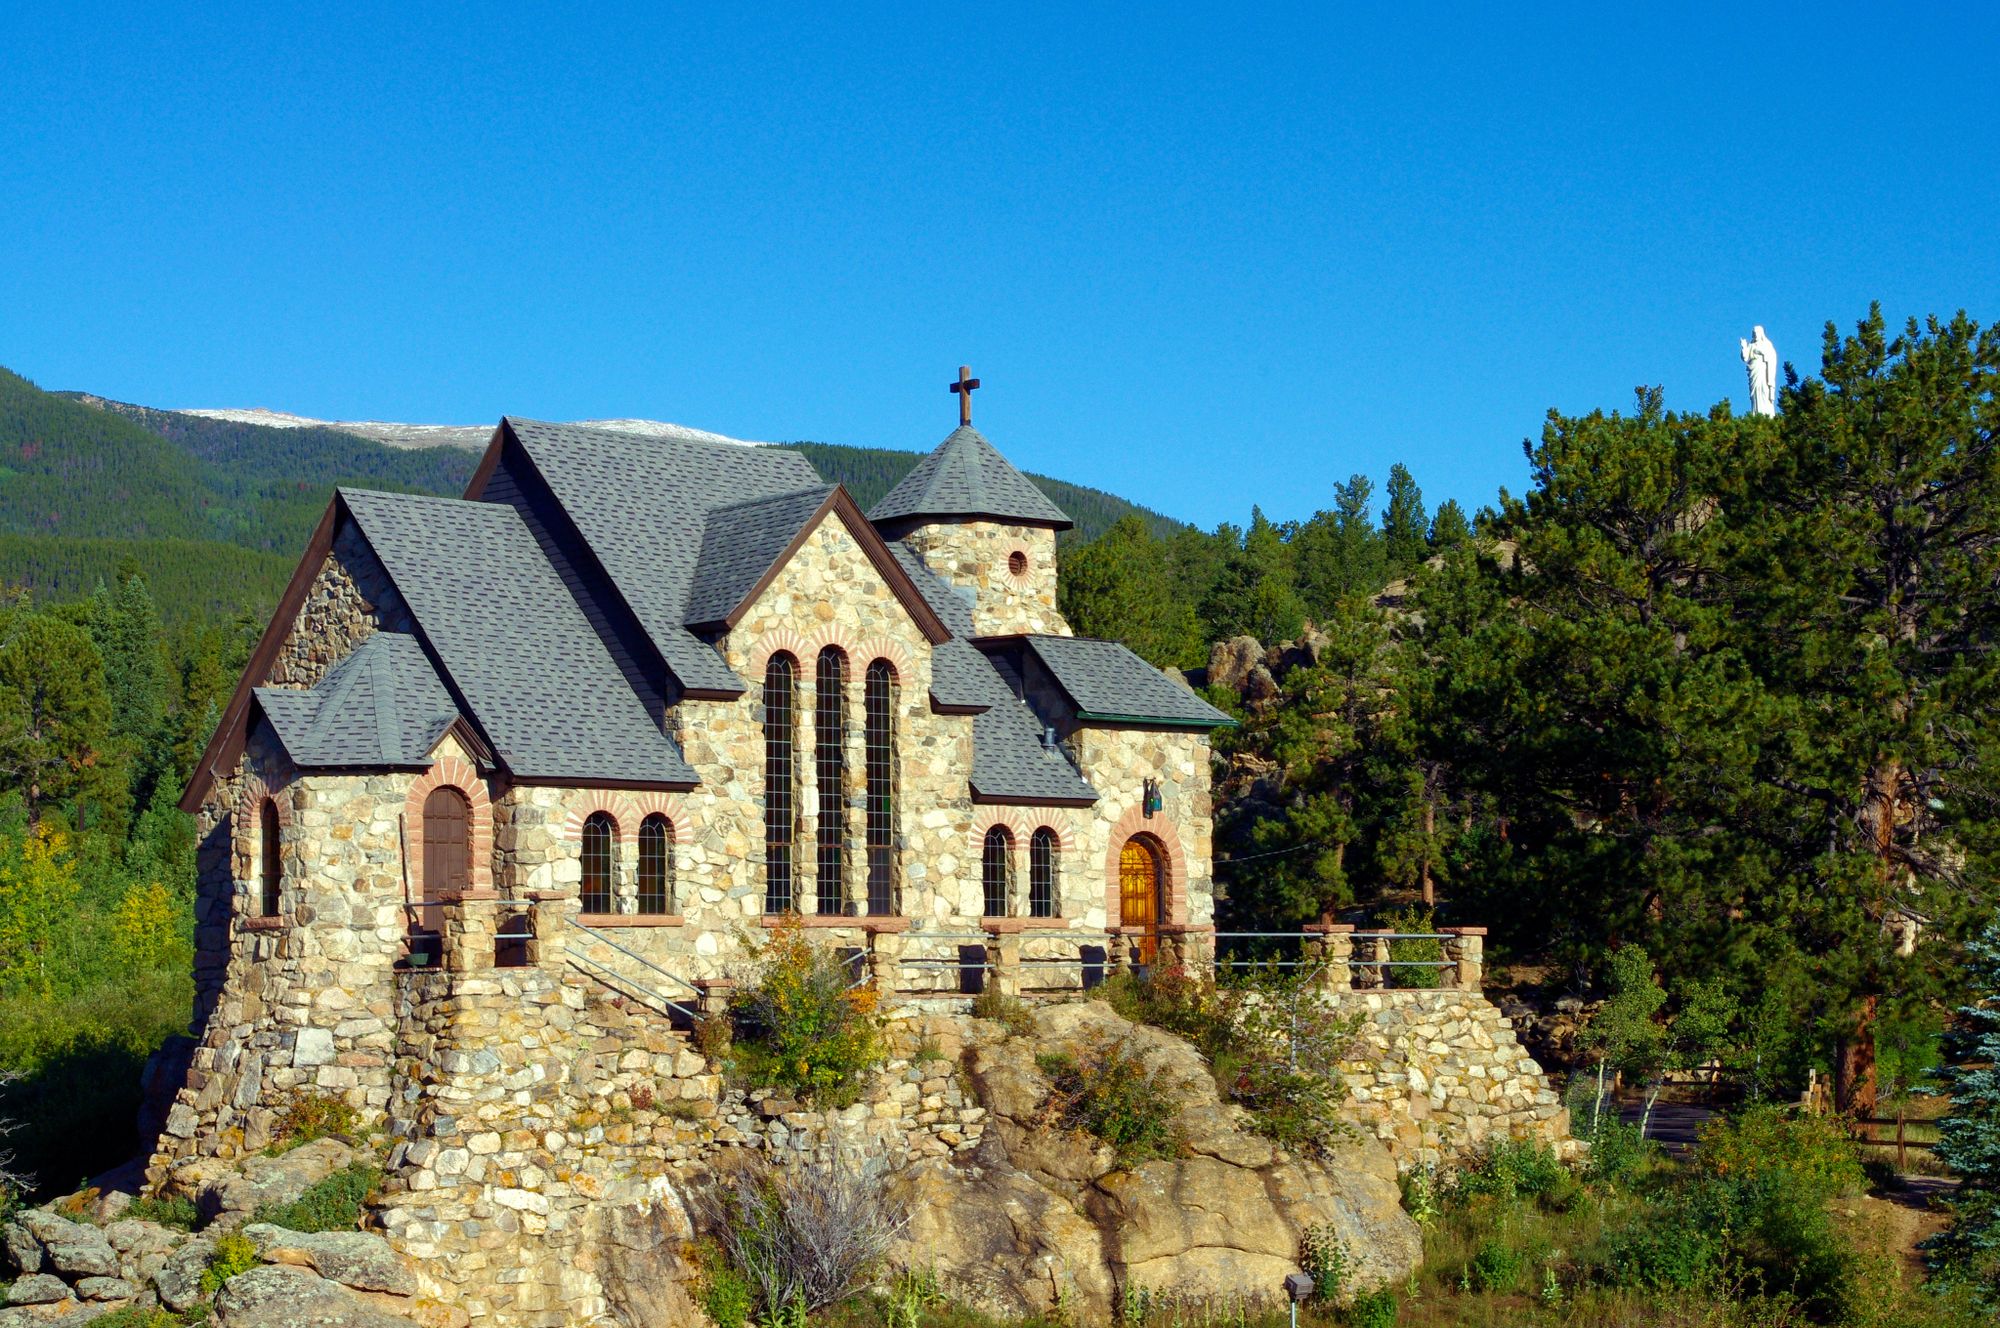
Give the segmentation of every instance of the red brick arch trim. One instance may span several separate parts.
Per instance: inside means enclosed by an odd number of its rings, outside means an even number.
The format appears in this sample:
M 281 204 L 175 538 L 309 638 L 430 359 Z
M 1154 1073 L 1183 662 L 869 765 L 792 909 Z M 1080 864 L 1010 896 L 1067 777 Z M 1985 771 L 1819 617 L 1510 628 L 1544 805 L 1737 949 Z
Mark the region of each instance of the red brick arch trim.
M 837 648 L 852 661 L 856 658 L 856 649 L 852 633 L 843 624 L 831 623 L 818 628 L 807 641 L 806 654 L 801 656 L 802 661 L 816 659 L 822 651 L 829 647 Z
M 691 833 L 683 799 L 678 794 L 649 792 L 632 799 L 633 819 L 631 832 L 636 836 L 638 827 L 649 815 L 658 814 L 667 818 L 674 843 L 685 845 L 691 842 Z
M 908 683 L 914 675 L 914 664 L 908 648 L 901 643 L 881 635 L 862 640 L 849 654 L 865 677 L 865 668 L 879 658 L 888 662 L 900 683 Z
M 424 859 L 424 802 L 439 787 L 453 787 L 466 796 L 470 812 L 469 876 L 471 889 L 484 892 L 493 889 L 493 816 L 487 784 L 471 764 L 455 756 L 445 756 L 414 781 L 405 799 L 404 828 L 411 897 L 424 899 L 423 865 Z
M 997 824 L 1006 827 L 1013 837 L 1016 851 L 1024 853 L 1035 830 L 1046 826 L 1056 833 L 1058 850 L 1067 855 L 1075 850 L 1075 840 L 1069 817 L 1053 809 L 984 804 L 976 807 L 970 837 L 972 860 L 979 861 L 987 831 Z
M 261 824 L 261 804 L 268 799 L 274 804 L 280 829 L 281 849 L 281 865 L 283 861 L 282 841 L 285 832 L 293 823 L 293 803 L 289 782 L 273 790 L 262 775 L 252 773 L 244 782 L 234 816 L 232 828 L 232 875 L 237 883 L 251 882 L 254 888 L 260 863 L 257 840 Z
M 607 813 L 612 819 L 616 830 L 615 842 L 621 845 L 630 840 L 635 842 L 640 816 L 637 805 L 629 795 L 618 791 L 589 789 L 578 791 L 565 822 L 565 837 L 580 842 L 584 826 L 589 817 L 599 812 Z
M 1162 850 L 1165 861 L 1164 915 L 1160 922 L 1171 925 L 1185 924 L 1187 917 L 1186 891 L 1188 872 L 1185 854 L 1174 826 L 1164 813 L 1147 817 L 1141 804 L 1128 810 L 1112 827 L 1105 865 L 1107 925 L 1116 926 L 1121 913 L 1120 860 L 1123 847 L 1134 835 L 1143 835 L 1152 839 Z
M 804 668 L 816 657 L 817 649 L 803 635 L 789 628 L 782 628 L 762 634 L 751 646 L 746 661 L 746 677 L 753 687 L 761 688 L 770 657 L 781 652 L 790 653 Z

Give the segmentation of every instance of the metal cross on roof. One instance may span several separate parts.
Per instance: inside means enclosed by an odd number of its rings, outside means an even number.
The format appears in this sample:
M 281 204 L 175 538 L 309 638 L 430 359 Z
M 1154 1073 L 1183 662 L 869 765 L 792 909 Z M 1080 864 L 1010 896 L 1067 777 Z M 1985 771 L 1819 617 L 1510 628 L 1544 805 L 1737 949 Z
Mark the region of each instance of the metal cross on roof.
M 949 385 L 949 390 L 960 397 L 960 426 L 969 426 L 971 422 L 971 393 L 982 385 L 979 379 L 969 377 L 970 371 L 968 366 L 959 366 L 959 380 Z

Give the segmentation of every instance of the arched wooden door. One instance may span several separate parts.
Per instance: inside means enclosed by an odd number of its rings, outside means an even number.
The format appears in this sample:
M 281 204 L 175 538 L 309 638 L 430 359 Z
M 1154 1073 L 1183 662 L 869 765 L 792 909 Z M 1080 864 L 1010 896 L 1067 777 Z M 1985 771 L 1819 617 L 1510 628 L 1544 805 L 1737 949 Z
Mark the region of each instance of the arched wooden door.
M 1138 934 L 1138 961 L 1147 964 L 1153 963 L 1157 951 L 1163 881 L 1163 858 L 1157 845 L 1145 836 L 1134 836 L 1125 842 L 1120 852 L 1120 926 L 1125 932 Z
M 470 846 L 470 807 L 466 796 L 456 788 L 441 785 L 427 796 L 423 811 L 423 869 L 410 950 L 428 952 L 434 964 L 440 957 L 445 901 L 455 898 L 469 886 Z

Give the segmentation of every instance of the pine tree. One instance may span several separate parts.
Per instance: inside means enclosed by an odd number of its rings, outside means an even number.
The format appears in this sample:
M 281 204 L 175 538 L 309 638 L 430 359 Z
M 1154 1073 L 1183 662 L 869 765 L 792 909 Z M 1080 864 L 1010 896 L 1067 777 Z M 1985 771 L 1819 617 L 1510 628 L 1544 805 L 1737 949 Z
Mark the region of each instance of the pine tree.
M 1993 923 L 1967 947 L 1966 966 L 1974 1001 L 1959 1010 L 1958 1026 L 1947 1036 L 1947 1064 L 1942 1077 L 1952 1105 L 1941 1121 L 1934 1155 L 1960 1177 L 1961 1185 L 1951 1204 L 1952 1225 L 1927 1245 L 1934 1268 L 1947 1279 L 1972 1286 L 1988 1306 L 2000 1306 L 2000 923 Z
M 102 661 L 85 631 L 46 613 L 17 613 L 0 648 L 0 779 L 22 798 L 31 829 L 51 805 L 79 803 L 77 825 L 93 824 L 111 798 L 124 793 L 107 761 L 110 714 Z
M 1442 553 L 1471 537 L 1472 530 L 1461 506 L 1453 499 L 1448 499 L 1438 507 L 1432 519 L 1428 543 L 1432 553 Z
M 1400 463 L 1391 466 L 1386 492 L 1387 504 L 1382 514 L 1382 546 L 1388 574 L 1392 576 L 1406 576 L 1425 561 L 1430 552 L 1426 534 L 1428 523 L 1421 492 L 1407 468 Z
M 1244 534 L 1241 547 L 1227 558 L 1220 576 L 1201 607 L 1201 614 L 1212 640 L 1247 634 L 1268 643 L 1297 638 L 1308 613 L 1297 589 L 1292 547 L 1260 508 L 1253 508 L 1251 525 Z
M 1188 668 L 1205 662 L 1206 655 L 1199 622 L 1190 601 L 1175 595 L 1162 542 L 1154 539 L 1141 518 L 1129 515 L 1116 522 L 1104 536 L 1063 555 L 1058 600 L 1064 616 L 1078 634 L 1118 640 L 1155 665 Z

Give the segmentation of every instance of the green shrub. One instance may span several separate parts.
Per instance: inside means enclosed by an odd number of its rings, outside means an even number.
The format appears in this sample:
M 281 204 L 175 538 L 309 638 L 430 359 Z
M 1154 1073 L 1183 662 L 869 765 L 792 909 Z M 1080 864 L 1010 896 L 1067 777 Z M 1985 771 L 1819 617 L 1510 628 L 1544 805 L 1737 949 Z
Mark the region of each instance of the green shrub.
M 203 1273 L 200 1284 L 204 1296 L 213 1296 L 227 1281 L 257 1265 L 259 1261 L 257 1248 L 248 1238 L 236 1232 L 226 1232 L 217 1238 Z
M 1129 1167 L 1147 1160 L 1172 1156 L 1180 1147 L 1176 1124 L 1180 1108 L 1179 1096 L 1153 1072 L 1147 1071 L 1123 1043 L 1081 1060 L 1061 1052 L 1042 1053 L 1036 1063 L 1051 1080 L 1051 1094 L 1044 1111 L 1057 1124 L 1089 1133 L 1113 1147 L 1121 1166 Z
M 703 1307 L 715 1328 L 745 1328 L 754 1305 L 754 1291 L 747 1277 L 731 1265 L 723 1251 L 711 1241 L 705 1240 L 695 1247 L 693 1261 L 697 1270 L 696 1287 Z
M 295 1202 L 261 1206 L 252 1216 L 253 1222 L 266 1222 L 294 1231 L 305 1233 L 352 1230 L 357 1228 L 367 1199 L 380 1183 L 382 1174 L 379 1168 L 368 1162 L 356 1162 L 308 1187 Z
M 1405 1210 L 1421 1228 L 1428 1229 L 1434 1225 L 1441 1213 L 1438 1176 L 1434 1165 L 1426 1164 L 1400 1174 L 1398 1180 L 1402 1203 Z
M 1678 1203 L 1647 1211 L 1609 1235 L 1605 1243 L 1606 1263 L 1603 1278 L 1612 1285 L 1657 1292 L 1694 1292 L 1709 1289 L 1719 1282 L 1725 1263 L 1725 1252 L 1714 1229 L 1707 1225 L 1704 1215 Z
M 272 1145 L 265 1151 L 273 1155 L 322 1138 L 335 1137 L 351 1140 L 359 1131 L 358 1113 L 345 1100 L 335 1095 L 306 1091 L 294 1093 L 277 1120 Z
M 1443 941 L 1436 939 L 1391 940 L 1389 948 L 1391 963 L 1438 964 L 1446 958 Z M 1387 914 L 1378 921 L 1383 930 L 1399 933 L 1434 933 L 1436 929 L 1435 916 L 1430 910 L 1414 907 Z M 1443 985 L 1443 968 L 1434 966 L 1386 969 L 1387 985 L 1399 988 L 1436 988 Z
M 1336 1303 L 1345 1291 L 1350 1271 L 1348 1251 L 1331 1224 L 1312 1224 L 1302 1233 L 1298 1258 L 1301 1269 L 1313 1279 L 1315 1298 L 1328 1304 Z
M 1820 1202 L 1865 1192 L 1867 1182 L 1854 1148 L 1842 1127 L 1833 1118 L 1802 1115 L 1774 1105 L 1757 1105 L 1707 1123 L 1700 1132 L 1693 1160 L 1697 1172 L 1736 1185 L 1758 1183 L 1781 1175 L 1785 1185 L 1798 1187 L 1803 1195 L 1817 1196 Z
M 1017 998 L 1006 996 L 993 987 L 987 987 L 976 996 L 970 1009 L 974 1017 L 1000 1022 L 1013 1036 L 1027 1037 L 1034 1033 L 1033 1018 L 1026 1005 Z
M 863 1074 L 884 1060 L 884 1050 L 876 1013 L 876 993 L 872 986 L 853 986 L 850 967 L 830 948 L 811 944 L 795 917 L 776 928 L 760 955 L 761 968 L 756 981 L 741 992 L 731 1007 L 735 1018 L 734 1065 L 752 1085 L 791 1093 L 821 1106 L 846 1106 L 858 1098 Z
M 194 1200 L 184 1197 L 139 1196 L 120 1215 L 122 1219 L 149 1222 L 186 1231 L 192 1231 L 200 1220 Z
M 1489 1238 L 1481 1243 L 1470 1262 L 1469 1271 L 1473 1285 L 1484 1292 L 1511 1293 L 1519 1289 L 1528 1261 L 1524 1255 L 1503 1239 Z
M 1351 1328 L 1393 1328 L 1397 1321 L 1399 1305 L 1395 1292 L 1391 1288 L 1384 1287 L 1357 1297 L 1347 1312 L 1346 1319 Z
M 90 1321 L 92 1328 L 185 1328 L 191 1321 L 156 1307 L 145 1308 L 135 1305 L 129 1305 Z
M 1454 1186 L 1454 1198 L 1461 1203 L 1484 1195 L 1504 1200 L 1533 1199 L 1553 1211 L 1567 1211 L 1581 1192 L 1575 1177 L 1547 1145 L 1534 1140 L 1494 1139 L 1474 1165 L 1460 1172 Z

